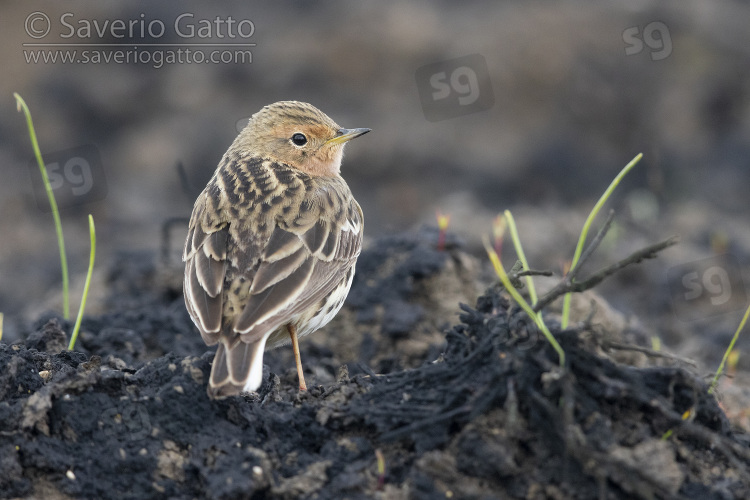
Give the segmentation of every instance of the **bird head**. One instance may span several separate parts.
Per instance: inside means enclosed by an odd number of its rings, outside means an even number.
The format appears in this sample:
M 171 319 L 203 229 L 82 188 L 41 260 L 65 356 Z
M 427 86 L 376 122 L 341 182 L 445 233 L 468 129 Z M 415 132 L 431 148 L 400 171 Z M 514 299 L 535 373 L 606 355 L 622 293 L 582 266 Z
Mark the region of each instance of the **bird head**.
M 325 114 L 310 104 L 296 101 L 282 101 L 264 107 L 254 115 L 235 141 L 235 145 L 242 151 L 251 151 L 255 155 L 285 164 L 314 176 L 335 176 L 339 174 L 345 143 L 370 131 L 366 128 L 346 129 L 341 127 Z

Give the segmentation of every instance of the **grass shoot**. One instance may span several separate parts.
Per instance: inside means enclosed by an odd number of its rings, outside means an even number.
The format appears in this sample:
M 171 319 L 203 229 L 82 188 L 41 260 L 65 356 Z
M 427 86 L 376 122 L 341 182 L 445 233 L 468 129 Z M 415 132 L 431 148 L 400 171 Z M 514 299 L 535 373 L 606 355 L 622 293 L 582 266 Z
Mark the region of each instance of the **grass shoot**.
M 58 208 L 42 157 L 30 112 L 24 100 L 18 93 L 13 93 L 17 103 L 17 108 L 20 113 L 22 110 L 25 116 L 34 154 L 38 164 L 50 205 L 56 230 L 61 263 L 63 294 L 63 316 L 67 321 L 70 317 L 69 296 L 69 279 L 63 232 Z

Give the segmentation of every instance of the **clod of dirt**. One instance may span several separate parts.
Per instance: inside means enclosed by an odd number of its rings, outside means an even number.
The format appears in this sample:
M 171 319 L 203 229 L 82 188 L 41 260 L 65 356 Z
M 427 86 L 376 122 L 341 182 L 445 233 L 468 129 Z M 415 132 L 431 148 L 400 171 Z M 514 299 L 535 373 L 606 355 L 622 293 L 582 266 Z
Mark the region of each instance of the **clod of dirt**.
M 56 318 L 52 318 L 39 330 L 34 332 L 26 338 L 25 344 L 28 348 L 37 350 L 41 352 L 58 353 L 68 348 L 67 337 Z

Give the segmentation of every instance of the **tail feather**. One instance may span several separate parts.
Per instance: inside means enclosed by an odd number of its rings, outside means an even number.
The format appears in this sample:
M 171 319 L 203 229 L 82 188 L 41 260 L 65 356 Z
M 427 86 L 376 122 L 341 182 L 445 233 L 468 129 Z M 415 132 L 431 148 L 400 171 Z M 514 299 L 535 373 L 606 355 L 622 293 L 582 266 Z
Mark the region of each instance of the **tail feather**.
M 263 359 L 263 354 L 266 342 L 265 337 L 256 342 L 248 343 L 239 341 L 230 346 L 223 338 L 220 342 L 213 363 L 207 391 L 209 396 L 213 399 L 219 399 L 245 392 L 256 391 L 260 386 L 262 381 Z

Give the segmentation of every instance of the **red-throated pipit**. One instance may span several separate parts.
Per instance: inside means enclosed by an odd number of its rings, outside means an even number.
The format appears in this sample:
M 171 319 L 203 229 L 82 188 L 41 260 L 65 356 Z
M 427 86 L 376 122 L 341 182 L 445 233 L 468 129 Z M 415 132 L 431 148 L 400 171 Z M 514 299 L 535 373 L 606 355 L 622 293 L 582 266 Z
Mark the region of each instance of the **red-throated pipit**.
M 370 131 L 364 128 L 344 129 L 312 105 L 294 101 L 283 101 L 265 107 L 255 114 L 224 155 L 215 173 L 195 203 L 183 256 L 186 265 L 184 287 L 186 306 L 207 345 L 219 344 L 213 363 L 208 389 L 209 397 L 219 398 L 257 389 L 262 382 L 263 350 L 291 342 L 294 350 L 301 391 L 306 389 L 297 338 L 312 333 L 327 324 L 340 309 L 350 289 L 363 238 L 363 213 L 339 172 L 346 142 Z

